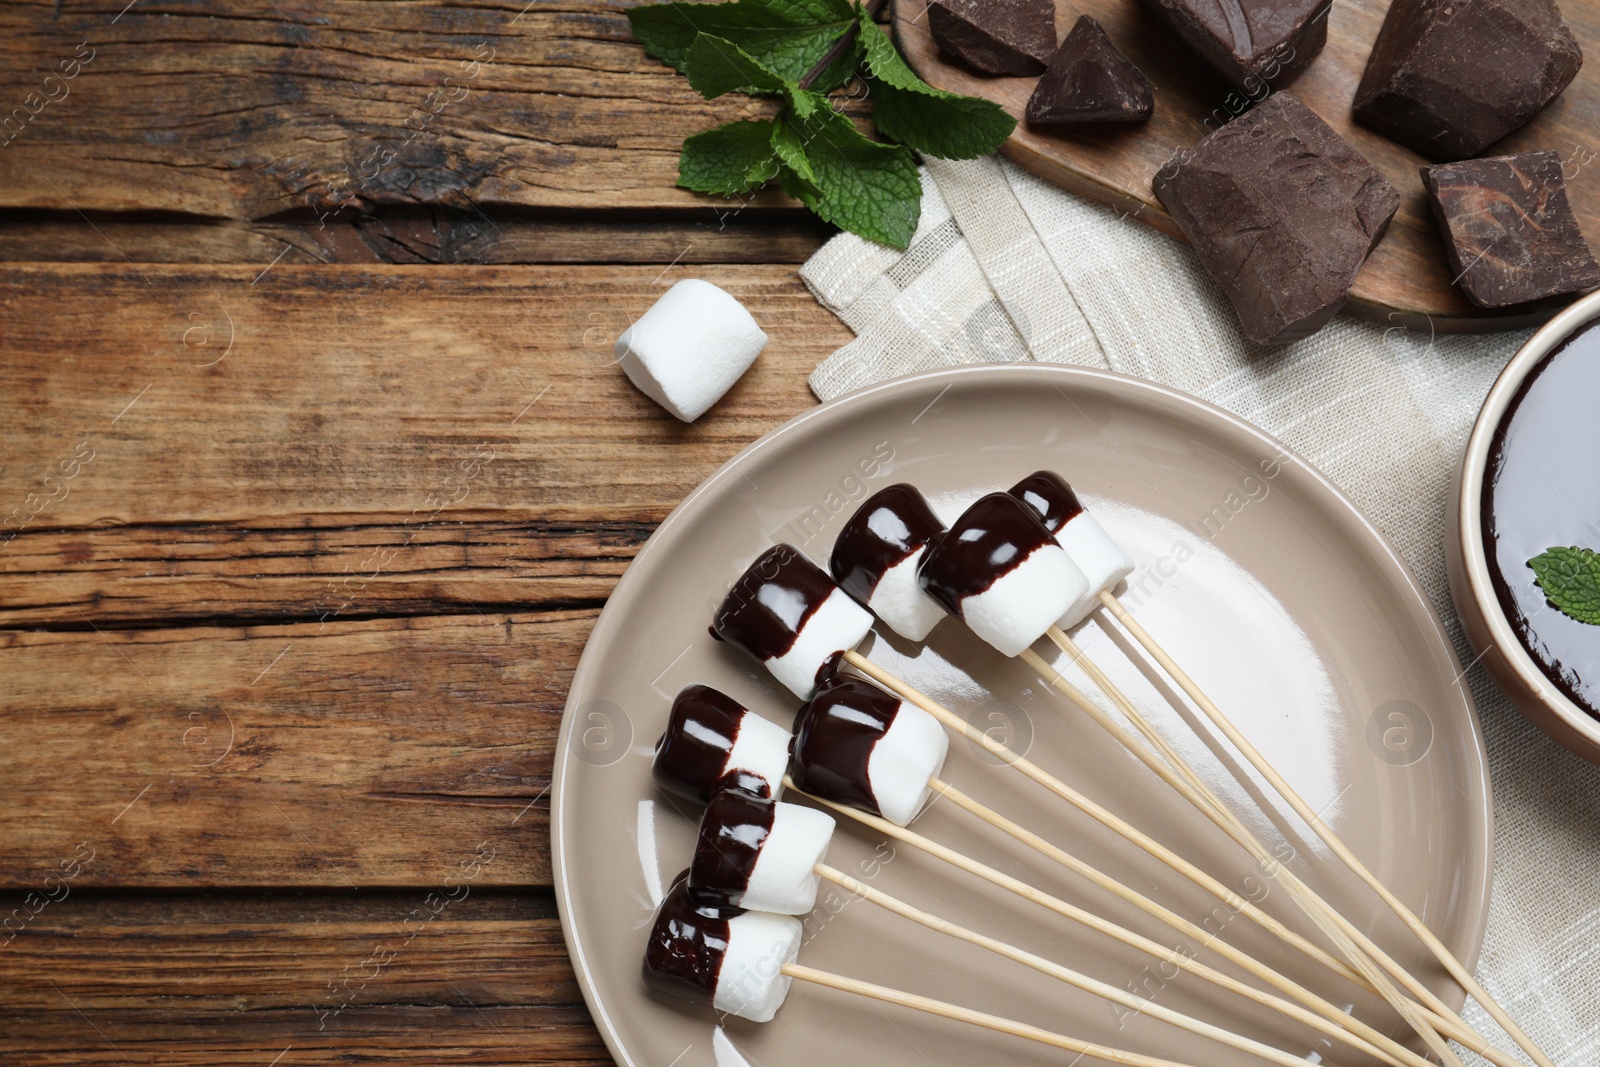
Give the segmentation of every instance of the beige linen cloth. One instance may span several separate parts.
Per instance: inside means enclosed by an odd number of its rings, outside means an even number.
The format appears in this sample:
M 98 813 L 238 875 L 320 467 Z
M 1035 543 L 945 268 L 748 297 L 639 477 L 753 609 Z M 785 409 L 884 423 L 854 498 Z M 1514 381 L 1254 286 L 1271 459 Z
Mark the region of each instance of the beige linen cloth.
M 1029 359 L 1111 369 L 1195 394 L 1266 429 L 1323 471 L 1385 532 L 1416 574 L 1448 628 L 1463 664 L 1472 659 L 1451 605 L 1442 550 L 1448 486 L 1482 398 L 1526 333 L 1452 337 L 1341 316 L 1314 337 L 1274 351 L 1243 339 L 1228 304 L 1187 247 L 1138 220 L 1063 192 L 1013 165 L 993 158 L 969 162 L 929 161 L 925 169 L 923 212 L 912 246 L 903 254 L 845 233 L 833 239 L 803 266 L 801 276 L 817 297 L 858 335 L 814 370 L 810 387 L 823 400 L 883 379 L 954 364 Z M 1600 831 L 1591 811 L 1600 803 L 1600 771 L 1569 754 L 1528 725 L 1476 665 L 1468 673 L 1487 741 L 1493 783 L 1497 841 L 1491 918 L 1479 969 L 1481 982 L 1562 1067 L 1600 1064 Z M 1468 1020 L 1514 1050 L 1480 1009 L 1471 1005 Z

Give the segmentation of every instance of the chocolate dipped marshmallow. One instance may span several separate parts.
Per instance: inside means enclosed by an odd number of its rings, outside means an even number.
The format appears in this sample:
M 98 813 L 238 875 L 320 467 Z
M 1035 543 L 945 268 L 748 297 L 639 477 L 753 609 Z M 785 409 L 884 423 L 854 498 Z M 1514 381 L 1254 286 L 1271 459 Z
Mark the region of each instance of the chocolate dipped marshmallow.
M 1009 494 L 1029 505 L 1088 580 L 1088 589 L 1068 610 L 1056 624 L 1064 630 L 1082 621 L 1098 604 L 1099 592 L 1111 590 L 1134 570 L 1134 563 L 1083 506 L 1069 483 L 1052 471 L 1042 470 L 1029 475 L 1010 489 Z
M 831 801 L 865 810 L 902 826 L 909 824 L 928 802 L 931 779 L 941 772 L 948 749 L 948 737 L 942 726 L 929 714 L 858 678 L 838 677 L 827 682 L 800 711 L 791 751 L 790 773 L 797 789 Z
M 820 879 L 814 868 L 825 856 L 835 828 L 835 819 L 821 811 L 793 804 L 760 800 L 739 792 L 725 791 L 713 796 L 702 817 L 688 883 L 695 896 L 750 910 L 797 915 L 807 914 L 814 908 Z
M 927 553 L 919 564 L 919 579 L 924 590 L 953 614 L 963 619 L 977 635 L 1008 657 L 1017 656 L 1045 634 L 1087 592 L 1090 582 L 1046 528 L 1032 508 L 1007 493 L 986 494 L 967 509 Z
M 740 909 L 698 898 L 688 889 L 687 872 L 677 878 L 657 909 L 648 940 L 642 970 L 645 985 L 657 992 L 757 1022 L 769 1022 L 783 1003 L 792 981 L 782 968 L 796 959 L 804 930 L 800 921 L 792 916 Z
M 945 531 L 920 492 L 909 484 L 897 483 L 869 497 L 845 525 L 835 543 L 830 562 L 830 570 L 840 587 L 902 637 L 920 643 L 945 616 L 943 608 L 924 593 L 917 579 L 917 566 L 930 543 Z
M 790 734 L 775 724 L 755 714 L 725 694 L 707 685 L 691 684 L 680 691 L 673 703 L 667 727 L 658 741 L 652 767 L 653 778 L 662 789 L 704 804 L 718 790 L 735 789 L 761 799 L 774 800 L 780 795 L 787 764 Z
M 839 654 L 860 644 L 871 630 L 874 617 L 837 586 L 827 574 L 788 544 L 778 544 L 758 557 L 735 583 L 715 615 L 711 630 L 714 637 L 736 645 L 762 662 L 778 680 L 803 699 L 808 698 L 831 670 Z

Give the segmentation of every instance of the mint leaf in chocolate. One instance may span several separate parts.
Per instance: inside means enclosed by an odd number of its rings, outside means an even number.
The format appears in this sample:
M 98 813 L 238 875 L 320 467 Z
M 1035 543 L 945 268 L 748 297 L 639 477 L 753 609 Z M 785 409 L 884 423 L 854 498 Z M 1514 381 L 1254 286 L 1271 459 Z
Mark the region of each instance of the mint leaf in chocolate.
M 1534 573 L 1537 583 L 1552 605 L 1574 620 L 1600 626 L 1600 555 L 1590 549 L 1575 547 L 1553 547 L 1527 561 Z
M 875 125 L 884 135 L 932 156 L 953 159 L 973 159 L 996 150 L 1013 131 L 1017 123 L 1000 106 L 988 100 L 958 95 L 933 88 L 921 80 L 901 58 L 887 34 L 863 10 L 860 14 L 862 42 L 867 70 L 871 74 Z
M 631 8 L 627 15 L 634 34 L 649 53 L 685 72 L 690 48 L 701 32 L 731 41 L 780 78 L 797 82 L 811 70 L 855 21 L 855 6 L 848 0 L 736 0 L 730 3 L 662 3 Z M 856 65 L 854 54 L 848 50 L 812 81 L 810 88 L 825 91 L 847 83 Z
M 1098 21 L 1086 14 L 1077 21 L 1036 86 L 1025 111 L 1028 122 L 1037 125 L 1144 121 L 1152 114 L 1154 105 L 1153 88 L 1148 78 L 1114 45 Z
M 1355 119 L 1437 161 L 1470 158 L 1531 120 L 1573 80 L 1583 61 L 1580 47 L 1554 0 L 1393 0 L 1353 100 Z
M 724 195 L 748 192 L 777 177 L 779 157 L 774 142 L 777 126 L 770 120 L 748 120 L 733 122 L 687 138 L 680 153 L 678 185 L 695 191 Z
M 1498 308 L 1581 291 L 1600 284 L 1600 268 L 1590 250 L 1566 195 L 1561 157 L 1553 151 L 1541 151 L 1421 168 L 1423 183 L 1440 226 L 1453 276 L 1468 298 L 1480 306 Z
M 930 0 L 927 11 L 930 34 L 941 50 L 982 72 L 993 74 L 1027 76 L 1040 74 L 1046 67 L 1056 47 L 1054 0 Z

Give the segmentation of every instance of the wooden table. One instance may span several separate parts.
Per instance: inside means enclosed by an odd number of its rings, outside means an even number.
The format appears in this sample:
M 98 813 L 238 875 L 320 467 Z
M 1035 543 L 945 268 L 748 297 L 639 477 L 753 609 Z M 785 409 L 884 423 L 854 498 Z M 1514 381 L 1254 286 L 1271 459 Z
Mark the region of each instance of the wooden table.
M 687 134 L 764 108 L 740 97 L 708 104 L 632 43 L 620 0 L 473 0 L 455 4 L 284 0 L 38 0 L 0 5 L 6 60 L 0 79 L 0 272 L 0 787 L 0 1063 L 592 1062 L 608 1060 L 568 965 L 551 893 L 546 796 L 567 683 L 596 615 L 633 553 L 677 500 L 742 446 L 813 403 L 804 375 L 849 334 L 806 293 L 794 271 L 827 231 L 776 194 L 717 204 L 674 188 L 677 147 Z M 753 371 L 697 426 L 675 423 L 636 392 L 610 362 L 613 337 L 679 278 L 706 277 L 744 300 L 773 339 Z

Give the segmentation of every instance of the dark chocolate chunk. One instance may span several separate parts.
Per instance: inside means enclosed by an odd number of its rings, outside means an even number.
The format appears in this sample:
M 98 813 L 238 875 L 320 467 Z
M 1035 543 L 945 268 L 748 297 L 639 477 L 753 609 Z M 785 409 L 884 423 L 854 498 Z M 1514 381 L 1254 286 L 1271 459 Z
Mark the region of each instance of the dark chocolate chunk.
M 735 789 L 763 798 L 771 796 L 774 784 L 748 771 L 727 769 L 727 761 L 749 710 L 727 695 L 707 685 L 693 684 L 683 688 L 674 700 L 666 729 L 659 740 L 651 771 L 661 789 L 704 803 L 716 789 Z
M 1437 161 L 1469 158 L 1529 122 L 1571 82 L 1582 64 L 1581 48 L 1553 0 L 1393 0 L 1354 98 L 1355 119 Z
M 689 891 L 686 871 L 679 875 L 657 909 L 647 944 L 642 969 L 643 981 L 652 990 L 700 1005 L 709 1005 L 713 1002 L 729 938 L 729 920 L 744 913 L 741 909 L 719 905 L 697 897 Z
M 1026 108 L 1027 122 L 1035 124 L 1134 122 L 1147 120 L 1154 110 L 1153 88 L 1148 78 L 1115 46 L 1097 20 L 1085 14 L 1074 25 L 1036 86 Z
M 886 733 L 902 705 L 898 699 L 864 680 L 840 676 L 823 685 L 799 713 L 791 754 L 790 774 L 799 790 L 834 802 L 880 814 L 868 774 L 868 765 L 877 741 Z
M 771 801 L 758 800 L 741 793 L 724 791 L 713 796 L 703 815 L 688 881 L 690 889 L 698 896 L 734 906 L 741 904 L 758 856 L 773 826 L 776 809 Z
M 1305 337 L 1321 328 L 1343 307 L 1359 269 L 1382 236 L 1401 202 L 1390 182 L 1318 116 L 1289 95 L 1280 92 L 1171 159 L 1152 181 L 1155 193 L 1194 247 L 1199 259 L 1230 300 L 1249 339 L 1265 344 L 1279 344 Z
M 1036 512 L 1045 528 L 1054 536 L 1072 519 L 1082 513 L 1083 509 L 1072 487 L 1057 473 L 1042 469 L 1030 475 L 1009 489 L 1008 494 L 1022 501 Z
M 762 661 L 784 656 L 791 648 L 802 626 L 836 588 L 828 575 L 788 544 L 778 544 L 758 557 L 736 581 L 713 619 L 711 636 L 734 643 Z
M 1012 495 L 997 492 L 986 495 L 969 507 L 925 555 L 918 568 L 918 579 L 924 591 L 959 618 L 963 599 L 982 593 L 1039 549 L 1056 542 L 1030 507 Z
M 862 604 L 866 604 L 885 572 L 906 559 L 943 531 L 943 527 L 920 492 L 910 484 L 899 483 L 889 486 L 868 498 L 844 526 L 835 543 L 829 567 L 840 587 Z
M 1331 0 L 1143 0 L 1144 6 L 1178 38 L 1216 69 L 1226 80 L 1255 97 L 1268 87 L 1281 88 L 1288 85 L 1308 66 L 1325 45 Z
M 1552 150 L 1424 167 L 1421 174 L 1444 239 L 1452 272 L 1466 296 L 1479 306 L 1497 308 L 1575 292 L 1600 285 L 1600 271 L 1567 199 L 1560 156 Z
M 1056 48 L 1055 7 L 1053 0 L 931 0 L 928 7 L 929 29 L 936 44 L 944 51 L 982 72 L 1003 75 L 1037 75 L 1043 72 Z

